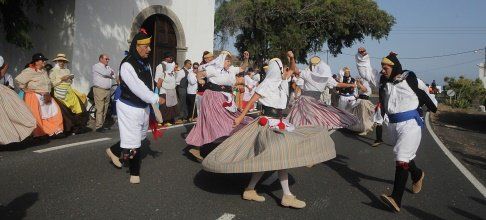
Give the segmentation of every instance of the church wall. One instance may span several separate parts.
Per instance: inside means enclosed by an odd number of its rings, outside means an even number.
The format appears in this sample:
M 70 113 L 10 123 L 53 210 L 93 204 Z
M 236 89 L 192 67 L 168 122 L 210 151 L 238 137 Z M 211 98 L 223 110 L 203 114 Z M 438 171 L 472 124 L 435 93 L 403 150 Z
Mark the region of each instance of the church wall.
M 33 54 L 38 52 L 42 53 L 51 60 L 54 59 L 57 53 L 63 53 L 67 55 L 68 59 L 72 59 L 74 36 L 74 14 L 75 0 L 65 0 L 61 1 L 55 0 L 45 0 L 40 12 L 37 12 L 36 9 L 30 9 L 27 13 L 34 23 L 41 25 L 32 29 L 30 36 L 34 46 L 32 49 L 28 50 L 21 49 L 12 44 L 6 42 L 4 34 L 0 34 L 0 53 L 9 65 L 9 69 L 8 73 L 13 75 L 14 77 L 23 70 L 25 65 L 30 61 Z
M 83 1 L 76 1 L 75 12 L 75 30 L 74 37 L 72 71 L 81 75 L 75 82 L 74 86 L 82 91 L 86 92 L 91 84 L 91 69 L 92 65 L 98 62 L 98 56 L 102 53 L 106 53 L 111 57 L 110 64 L 114 69 L 118 70 L 119 65 L 124 56 L 124 51 L 128 50 L 129 44 L 128 43 L 133 22 L 135 18 L 142 10 L 153 5 L 163 5 L 175 13 L 178 17 L 186 38 L 186 48 L 187 46 L 186 58 L 200 62 L 202 50 L 212 50 L 213 46 L 214 14 L 214 0 L 122 0 L 87 0 Z

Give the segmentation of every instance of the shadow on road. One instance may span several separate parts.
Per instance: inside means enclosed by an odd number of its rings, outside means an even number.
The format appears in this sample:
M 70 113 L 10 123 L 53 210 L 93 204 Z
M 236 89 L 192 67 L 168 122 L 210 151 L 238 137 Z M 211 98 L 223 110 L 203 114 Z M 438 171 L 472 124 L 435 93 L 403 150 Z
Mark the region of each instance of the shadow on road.
M 48 137 L 32 138 L 30 137 L 25 140 L 21 142 L 12 143 L 7 145 L 1 146 L 0 147 L 0 152 L 7 151 L 21 151 L 27 149 L 31 147 L 35 147 L 45 145 L 50 143 L 50 139 Z
M 349 158 L 345 156 L 341 155 L 337 155 L 335 159 L 324 163 L 336 172 L 345 180 L 352 186 L 356 188 L 369 198 L 372 202 L 364 202 L 362 203 L 377 209 L 389 211 L 386 207 L 376 195 L 364 186 L 360 184 L 361 180 L 363 179 L 391 184 L 393 184 L 393 181 L 379 178 L 367 175 L 354 170 L 349 168 L 347 162 L 346 162 Z
M 26 217 L 27 215 L 27 211 L 33 204 L 39 200 L 39 194 L 36 192 L 30 192 L 22 195 L 16 198 L 8 204 L 5 206 L 0 206 L 0 219 L 22 219 Z
M 486 200 L 484 199 L 474 197 L 470 197 L 471 199 L 484 206 L 486 206 Z
M 475 219 L 480 220 L 484 218 L 481 218 L 481 217 L 471 213 L 458 208 L 449 206 L 449 210 L 450 209 L 455 212 L 455 213 L 465 217 L 468 219 Z
M 371 146 L 373 142 L 374 144 L 375 139 L 365 136 L 360 136 L 355 133 L 355 132 L 348 130 L 344 129 L 340 129 L 341 133 L 346 137 L 348 138 L 357 140 L 363 143 L 368 146 Z M 381 145 L 391 146 L 393 146 L 385 142 Z
M 199 188 L 205 191 L 218 194 L 223 194 L 240 195 L 247 186 L 251 178 L 251 174 L 229 174 L 213 173 L 202 170 L 195 175 L 194 180 L 194 184 Z M 265 186 L 260 183 L 266 180 L 273 172 L 266 172 L 256 187 L 257 191 L 262 192 L 262 191 L 274 198 L 277 198 L 280 203 L 280 198 L 278 198 L 271 192 L 282 189 L 278 180 L 269 186 Z M 294 178 L 289 174 L 289 185 L 295 184 Z
M 475 166 L 481 169 L 486 170 L 486 159 L 480 156 L 470 155 L 472 154 L 467 154 L 461 151 L 457 150 L 450 150 L 456 154 L 458 154 L 462 156 L 460 157 L 462 161 L 473 166 Z
M 410 213 L 415 216 L 419 219 L 436 220 L 434 219 L 440 220 L 445 219 L 436 215 L 428 213 L 424 211 L 414 207 L 408 206 L 402 206 L 402 209 L 404 209 L 408 211 Z

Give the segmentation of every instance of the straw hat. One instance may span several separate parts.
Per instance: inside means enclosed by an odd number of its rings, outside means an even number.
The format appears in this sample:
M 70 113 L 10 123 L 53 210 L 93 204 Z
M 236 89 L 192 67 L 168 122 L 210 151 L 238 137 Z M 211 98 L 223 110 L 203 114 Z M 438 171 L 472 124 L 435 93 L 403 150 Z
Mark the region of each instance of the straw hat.
M 68 61 L 70 60 L 66 59 L 66 55 L 61 53 L 57 54 L 56 58 L 52 60 L 55 61 L 61 61 L 70 62 Z
M 310 63 L 313 65 L 315 65 L 319 64 L 320 60 L 321 59 L 317 56 L 315 56 L 310 59 Z

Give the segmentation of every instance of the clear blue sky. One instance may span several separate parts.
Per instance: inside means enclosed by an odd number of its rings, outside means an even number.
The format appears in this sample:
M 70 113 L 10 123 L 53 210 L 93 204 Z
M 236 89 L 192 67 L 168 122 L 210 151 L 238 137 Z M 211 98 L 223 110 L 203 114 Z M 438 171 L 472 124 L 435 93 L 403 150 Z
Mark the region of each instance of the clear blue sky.
M 396 23 L 387 39 L 383 39 L 379 41 L 367 38 L 364 42 L 358 42 L 351 48 L 344 49 L 342 53 L 355 54 L 358 47 L 365 46 L 371 56 L 378 57 L 386 56 L 391 51 L 397 52 L 399 57 L 419 57 L 448 54 L 478 49 L 486 47 L 486 1 L 481 0 L 377 0 L 379 7 L 396 17 Z M 413 70 L 425 81 L 430 83 L 434 79 L 442 85 L 444 76 L 458 76 L 463 75 L 469 78 L 478 78 L 478 64 L 484 61 L 484 49 L 478 53 L 469 53 L 461 55 L 440 58 L 416 60 L 400 60 L 405 69 Z M 329 63 L 334 73 L 341 67 L 350 66 L 353 74 L 357 74 L 354 57 L 342 54 L 335 57 L 329 56 Z M 378 59 L 372 59 L 372 67 L 380 68 Z M 326 53 L 317 53 L 321 58 L 326 59 Z M 231 41 L 229 50 L 234 51 Z

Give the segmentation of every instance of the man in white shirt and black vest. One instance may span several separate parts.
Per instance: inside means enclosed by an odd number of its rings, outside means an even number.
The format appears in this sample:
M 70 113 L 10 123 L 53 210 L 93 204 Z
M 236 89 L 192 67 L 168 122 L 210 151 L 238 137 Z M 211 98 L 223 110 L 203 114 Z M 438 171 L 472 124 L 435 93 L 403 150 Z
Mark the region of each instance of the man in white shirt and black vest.
M 421 116 L 421 107 L 424 105 L 434 113 L 437 109 L 437 102 L 428 95 L 428 89 L 425 85 L 412 71 L 402 70 L 402 66 L 397 58 L 395 53 L 390 53 L 387 57 L 383 58 L 381 63 L 382 67 L 382 77 L 380 81 L 379 95 L 381 106 L 381 111 L 387 114 L 389 121 L 388 126 L 388 130 L 394 145 L 394 150 L 396 167 L 393 191 L 391 195 L 382 194 L 381 198 L 389 208 L 396 212 L 400 211 L 402 198 L 408 178 L 409 172 L 412 180 L 412 193 L 418 193 L 421 191 L 425 173 L 416 165 L 415 161 L 416 153 L 420 144 L 424 122 Z
M 156 109 L 154 110 L 152 106 L 157 103 L 164 104 L 165 100 L 154 93 L 154 80 L 148 58 L 150 51 L 150 43 L 151 39 L 143 28 L 139 33 L 135 35 L 131 43 L 129 54 L 125 57 L 121 63 L 120 72 L 120 89 L 118 94 L 116 107 L 120 134 L 120 142 L 107 149 L 106 152 L 115 166 L 121 168 L 120 156 L 123 161 L 129 162 L 130 180 L 131 183 L 140 183 L 140 173 L 141 157 L 140 149 L 142 140 L 146 138 L 147 131 L 149 126 L 149 119 L 153 111 L 159 111 Z M 150 122 L 151 128 L 154 123 Z
M 178 119 L 175 124 L 184 123 L 188 118 L 189 114 L 187 101 L 188 79 L 189 72 L 192 71 L 191 66 L 192 68 L 192 64 L 191 60 L 186 60 L 185 59 L 183 68 L 176 73 L 176 89 L 179 102 L 179 114 Z

